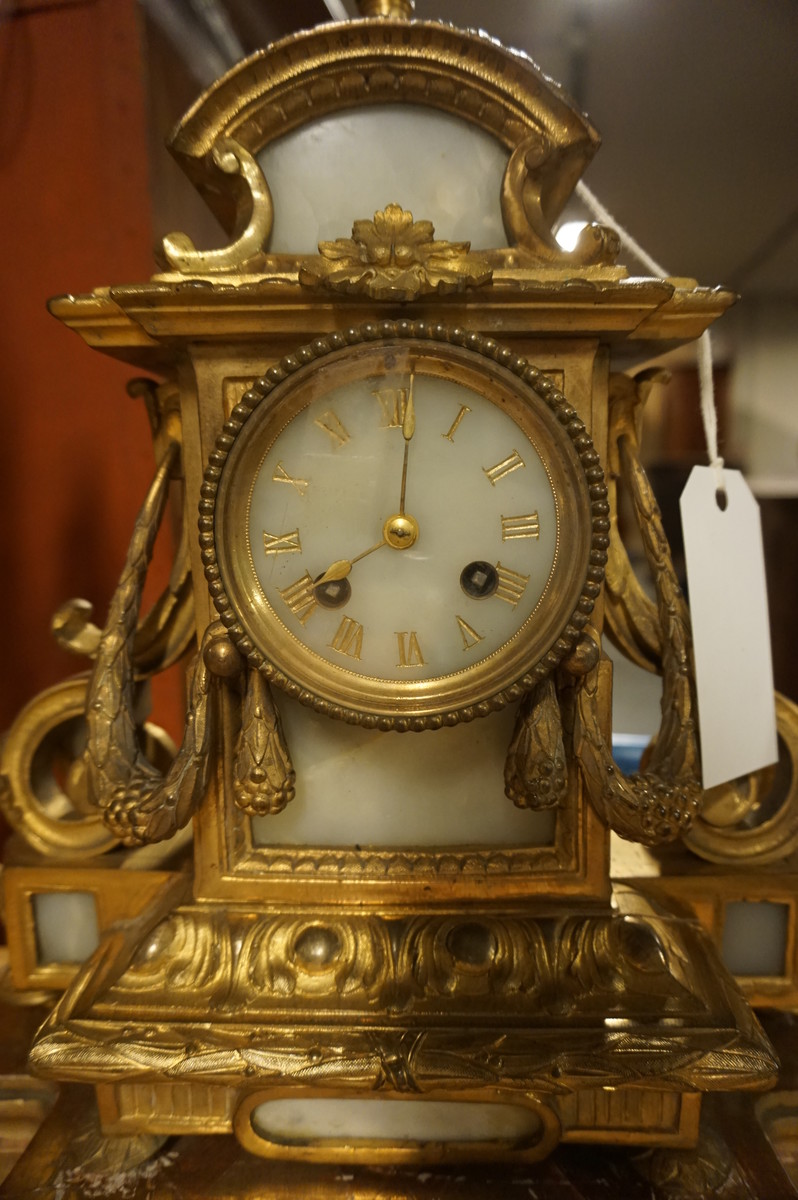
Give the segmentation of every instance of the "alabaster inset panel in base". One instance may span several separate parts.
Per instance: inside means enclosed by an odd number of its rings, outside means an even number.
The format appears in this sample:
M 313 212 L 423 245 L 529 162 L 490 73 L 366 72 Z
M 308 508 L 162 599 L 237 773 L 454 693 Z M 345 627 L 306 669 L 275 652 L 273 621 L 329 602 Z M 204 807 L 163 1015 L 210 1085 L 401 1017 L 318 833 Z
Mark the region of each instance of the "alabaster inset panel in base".
M 22 991 L 32 989 L 62 990 L 71 983 L 84 960 L 95 951 L 110 927 L 123 920 L 132 920 L 163 897 L 175 904 L 186 895 L 186 878 L 165 870 L 122 870 L 83 864 L 60 865 L 56 868 L 39 863 L 33 866 L 7 865 L 3 873 L 4 922 L 8 933 L 9 959 L 14 987 Z
M 627 877 L 626 882 L 658 903 L 665 903 L 685 914 L 694 915 L 712 939 L 719 955 L 749 1003 L 756 1007 L 794 1011 L 798 1005 L 798 874 L 794 868 L 776 873 L 769 867 L 730 872 L 722 867 L 705 868 L 701 874 L 694 874 L 692 861 L 677 857 L 667 864 L 667 874 Z M 663 865 L 650 856 L 639 864 L 650 871 Z
M 790 913 L 790 905 L 765 900 L 728 902 L 725 909 L 722 949 L 723 961 L 734 975 L 783 977 L 786 973 Z
M 39 965 L 79 963 L 89 957 L 99 944 L 99 933 L 96 899 L 90 892 L 52 892 L 35 894 L 31 897 L 36 931 L 37 957 Z
M 438 1101 L 459 1115 L 467 1105 L 481 1114 L 492 1107 L 498 1111 L 493 1123 L 499 1125 L 505 1112 L 521 1109 L 529 1123 L 535 1123 L 536 1138 L 506 1137 L 501 1145 L 485 1136 L 472 1139 L 470 1157 L 535 1160 L 552 1148 L 552 1129 L 567 1143 L 622 1143 L 628 1145 L 686 1147 L 694 1145 L 698 1136 L 701 1097 L 699 1093 L 637 1087 L 590 1088 L 548 1097 L 546 1116 L 540 1104 L 497 1099 L 493 1102 L 467 1100 Z M 235 1088 L 207 1087 L 202 1084 L 99 1084 L 96 1090 L 102 1128 L 108 1135 L 134 1135 L 145 1127 L 153 1132 L 195 1134 L 229 1133 L 236 1126 L 240 1140 L 251 1150 L 262 1153 L 270 1146 L 256 1146 L 250 1114 L 259 1107 L 260 1093 L 252 1093 L 239 1102 Z M 330 1137 L 324 1146 L 309 1128 L 307 1139 L 297 1139 L 291 1149 L 295 1158 L 326 1161 L 385 1160 L 391 1152 L 384 1146 L 333 1143 Z M 407 1160 L 428 1161 L 432 1150 L 428 1136 L 399 1148 Z M 325 1097 L 328 1104 L 386 1106 L 402 1099 L 349 1101 L 345 1096 Z M 423 1118 L 437 1102 L 409 1097 Z M 469 1156 L 463 1139 L 451 1147 L 460 1161 Z M 324 1103 L 318 1092 L 303 1099 L 309 1105 Z M 271 1145 L 282 1152 L 267 1157 L 285 1157 L 285 1147 Z

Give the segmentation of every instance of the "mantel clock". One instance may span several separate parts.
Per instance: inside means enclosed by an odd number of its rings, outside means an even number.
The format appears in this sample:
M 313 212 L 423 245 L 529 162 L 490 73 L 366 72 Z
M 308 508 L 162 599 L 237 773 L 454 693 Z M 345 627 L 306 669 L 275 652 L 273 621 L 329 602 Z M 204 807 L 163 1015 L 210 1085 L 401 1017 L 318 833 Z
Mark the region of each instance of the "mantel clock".
M 106 1136 L 233 1132 L 252 1154 L 322 1161 L 536 1160 L 564 1140 L 685 1146 L 695 1138 L 702 1092 L 767 1086 L 776 1070 L 770 1047 L 706 933 L 654 891 L 609 879 L 609 833 L 647 845 L 704 835 L 688 617 L 638 450 L 637 416 L 653 377 L 616 370 L 698 336 L 734 299 L 686 280 L 633 277 L 619 264 L 616 233 L 592 224 L 566 253 L 551 232 L 599 141 L 590 123 L 530 61 L 481 35 L 393 14 L 293 35 L 234 68 L 200 98 L 172 135 L 170 150 L 230 234 L 228 246 L 203 252 L 181 233 L 166 237 L 151 281 L 52 300 L 51 311 L 94 346 L 143 370 L 157 465 L 104 630 L 93 627 L 87 605 L 73 602 L 56 619 L 60 641 L 93 659 L 92 672 L 36 699 L 12 731 L 4 751 L 6 812 L 34 853 L 5 871 L 10 950 L 17 987 L 65 989 L 31 1048 L 36 1073 L 94 1085 Z M 612 761 L 607 636 L 663 678 L 663 725 L 641 771 L 628 776 Z M 138 712 L 139 682 L 183 657 L 194 642 L 184 740 L 172 752 Z M 139 611 L 152 545 L 174 481 L 181 485 L 184 533 L 169 590 L 146 616 Z M 73 749 L 71 820 L 62 820 L 37 792 L 30 762 L 67 726 L 86 735 Z M 636 584 L 616 522 L 617 487 L 625 487 L 655 584 L 654 600 Z M 82 966 L 58 947 L 58 918 L 83 902 L 91 909 L 96 948 Z M 739 802 L 739 786 L 712 804 Z

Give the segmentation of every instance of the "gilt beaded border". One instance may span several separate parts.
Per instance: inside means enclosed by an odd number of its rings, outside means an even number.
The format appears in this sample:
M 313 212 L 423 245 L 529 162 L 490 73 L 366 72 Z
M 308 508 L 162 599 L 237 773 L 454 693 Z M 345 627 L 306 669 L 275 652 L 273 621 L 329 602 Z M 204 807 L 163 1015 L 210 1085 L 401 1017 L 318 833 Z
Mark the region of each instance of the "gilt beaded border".
M 328 717 L 369 728 L 403 732 L 439 728 L 485 716 L 519 699 L 557 666 L 573 646 L 590 615 L 601 589 L 608 552 L 610 523 L 607 489 L 599 456 L 583 422 L 553 382 L 522 356 L 491 338 L 456 327 L 423 321 L 385 320 L 327 334 L 298 349 L 267 370 L 242 397 L 219 434 L 205 470 L 199 507 L 199 536 L 202 558 L 211 596 L 221 620 L 243 657 L 272 683 L 307 706 Z M 585 580 L 576 606 L 559 637 L 537 663 L 518 680 L 479 703 L 432 714 L 375 714 L 332 703 L 303 687 L 268 660 L 245 631 L 227 595 L 217 560 L 214 528 L 215 508 L 222 472 L 234 443 L 253 411 L 281 384 L 305 367 L 339 351 L 362 344 L 405 338 L 453 346 L 478 354 L 514 374 L 550 409 L 569 437 L 584 473 L 590 502 L 591 539 Z

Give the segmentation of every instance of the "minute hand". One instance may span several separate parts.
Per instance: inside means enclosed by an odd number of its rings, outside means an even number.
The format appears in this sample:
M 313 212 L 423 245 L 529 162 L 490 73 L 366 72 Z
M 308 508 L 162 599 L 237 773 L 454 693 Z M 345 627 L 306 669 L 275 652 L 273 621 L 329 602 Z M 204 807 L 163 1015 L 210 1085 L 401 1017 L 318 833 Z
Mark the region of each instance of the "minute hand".
M 407 401 L 405 407 L 402 425 L 402 430 L 404 441 L 404 450 L 399 509 L 399 515 L 405 516 L 405 502 L 409 449 L 409 445 L 415 431 L 414 390 L 414 373 L 411 373 Z

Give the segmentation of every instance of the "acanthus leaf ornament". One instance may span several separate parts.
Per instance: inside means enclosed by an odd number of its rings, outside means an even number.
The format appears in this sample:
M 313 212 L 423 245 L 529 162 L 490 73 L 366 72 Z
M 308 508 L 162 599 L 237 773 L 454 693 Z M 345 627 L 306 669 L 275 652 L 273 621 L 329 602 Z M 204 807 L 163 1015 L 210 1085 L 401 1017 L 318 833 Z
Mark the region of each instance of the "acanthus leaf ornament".
M 153 767 L 141 751 L 135 716 L 135 689 L 132 653 L 136 635 L 141 598 L 153 547 L 166 502 L 169 479 L 179 452 L 178 444 L 171 441 L 137 519 L 124 568 L 97 651 L 87 694 L 87 737 L 86 760 L 89 801 L 102 811 L 106 826 L 127 845 L 163 841 L 186 824 L 206 793 L 214 723 L 210 693 L 212 680 L 201 652 L 194 665 L 183 742 L 170 768 L 165 774 Z
M 247 670 L 246 690 L 241 713 L 241 727 L 237 741 L 233 770 L 233 793 L 236 805 L 244 812 L 252 816 L 261 816 L 279 813 L 295 796 L 295 775 L 282 731 L 281 723 L 271 698 L 267 682 L 255 667 Z
M 359 219 L 353 223 L 352 237 L 319 243 L 320 257 L 307 260 L 300 269 L 299 280 L 304 286 L 344 293 L 364 294 L 373 299 L 409 301 L 421 295 L 459 292 L 488 283 L 492 275 L 492 269 L 486 257 L 470 252 L 470 242 L 435 241 L 433 224 L 426 220 L 414 221 L 412 213 L 393 203 L 375 214 L 371 220 Z
M 660 729 L 643 771 L 626 777 L 615 764 L 598 719 L 597 695 L 609 665 L 601 661 L 589 667 L 582 678 L 575 705 L 574 748 L 592 803 L 607 824 L 622 837 L 649 845 L 673 840 L 687 831 L 700 809 L 702 792 L 696 722 L 691 632 L 688 610 L 675 572 L 658 505 L 640 460 L 635 408 L 643 394 L 636 389 L 616 390 L 613 458 L 628 487 L 644 550 L 655 583 L 657 623 L 661 640 L 663 686 Z
M 555 682 L 549 677 L 540 683 L 524 700 L 520 709 L 505 766 L 505 793 L 517 807 L 538 810 L 556 808 L 563 801 L 567 785 L 567 765 L 563 742 L 562 724 Z

